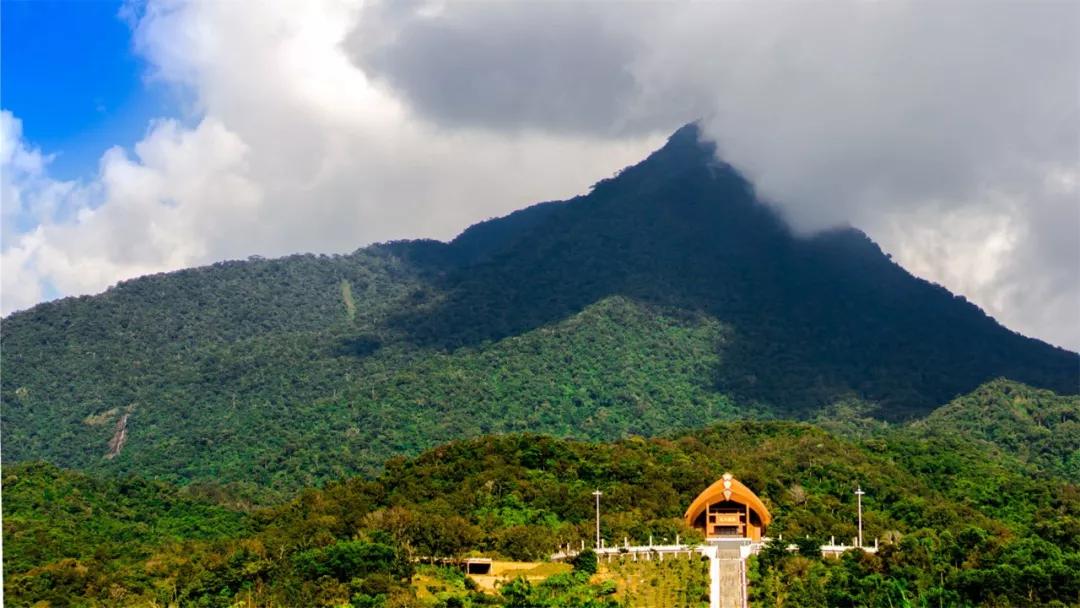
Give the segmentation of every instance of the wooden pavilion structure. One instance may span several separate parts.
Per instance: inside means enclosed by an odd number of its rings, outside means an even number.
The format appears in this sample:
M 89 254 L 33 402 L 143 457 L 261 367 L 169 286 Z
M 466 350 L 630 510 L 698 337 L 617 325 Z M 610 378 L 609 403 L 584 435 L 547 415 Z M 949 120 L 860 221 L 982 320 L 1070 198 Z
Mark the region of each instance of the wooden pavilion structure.
M 745 538 L 754 541 L 760 541 L 772 519 L 771 515 L 760 499 L 748 488 L 736 479 L 729 473 L 725 473 L 722 478 L 705 489 L 691 504 L 683 516 L 687 525 L 704 533 L 706 539 Z

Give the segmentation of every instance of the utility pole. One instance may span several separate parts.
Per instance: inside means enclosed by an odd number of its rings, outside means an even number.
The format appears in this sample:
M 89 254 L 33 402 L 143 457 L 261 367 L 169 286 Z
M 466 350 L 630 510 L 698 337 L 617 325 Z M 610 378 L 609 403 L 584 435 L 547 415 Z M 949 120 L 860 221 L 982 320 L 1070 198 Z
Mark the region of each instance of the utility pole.
M 861 490 L 861 484 L 854 493 L 857 497 L 858 509 L 858 545 L 861 549 L 863 545 L 863 533 L 862 510 L 862 496 L 866 493 Z
M 600 496 L 603 494 L 598 489 L 591 494 L 596 497 L 596 548 L 598 551 L 601 547 L 600 528 Z

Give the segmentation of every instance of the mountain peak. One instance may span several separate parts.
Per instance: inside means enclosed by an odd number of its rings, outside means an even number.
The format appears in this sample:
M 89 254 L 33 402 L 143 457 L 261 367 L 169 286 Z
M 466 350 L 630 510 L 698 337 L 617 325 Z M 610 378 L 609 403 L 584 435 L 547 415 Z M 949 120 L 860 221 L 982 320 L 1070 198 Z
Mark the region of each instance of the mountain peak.
M 685 124 L 670 135 L 664 146 L 652 154 L 647 160 L 653 160 L 662 159 L 667 162 L 682 164 L 683 167 L 704 164 L 713 164 L 719 162 L 716 155 L 717 149 L 715 142 L 707 138 L 699 122 L 695 121 Z
M 693 121 L 685 124 L 672 133 L 667 140 L 665 147 L 676 146 L 687 147 L 685 146 L 699 147 L 706 145 L 712 145 L 706 138 L 702 127 L 699 121 Z
M 749 193 L 754 190 L 749 182 L 732 167 L 718 158 L 716 144 L 707 138 L 698 122 L 690 122 L 675 130 L 663 146 L 652 153 L 642 161 L 619 172 L 612 178 L 602 180 L 594 185 L 594 192 L 612 195 L 640 190 L 648 184 L 655 185 L 683 180 L 692 180 L 691 176 L 715 178 L 722 175 L 730 180 L 735 189 Z

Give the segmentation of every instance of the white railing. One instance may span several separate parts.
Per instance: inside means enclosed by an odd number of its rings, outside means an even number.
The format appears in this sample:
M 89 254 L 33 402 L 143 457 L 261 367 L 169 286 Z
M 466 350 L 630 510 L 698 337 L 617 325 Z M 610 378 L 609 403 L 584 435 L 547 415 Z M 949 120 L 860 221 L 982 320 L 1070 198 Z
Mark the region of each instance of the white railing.
M 764 537 L 758 543 L 750 539 L 732 538 L 710 538 L 702 545 L 668 544 L 629 545 L 625 538 L 623 545 L 603 546 L 598 549 L 587 547 L 592 550 L 600 557 L 607 557 L 609 562 L 612 556 L 624 555 L 634 557 L 644 556 L 648 559 L 655 554 L 660 560 L 666 555 L 690 554 L 694 552 L 705 553 L 707 548 L 719 545 L 737 545 L 740 552 L 740 558 L 744 560 L 750 556 L 759 552 L 763 546 L 776 541 L 783 542 L 783 540 Z M 873 546 L 858 546 L 855 538 L 851 545 L 836 542 L 833 536 L 828 544 L 820 546 L 821 554 L 825 556 L 837 556 L 851 550 L 860 549 L 868 553 L 877 553 L 880 546 L 876 537 Z M 569 546 L 550 556 L 551 561 L 562 561 L 576 556 L 586 548 L 583 543 L 581 549 L 574 549 Z M 797 550 L 796 544 L 787 544 L 786 549 L 792 552 Z
M 835 537 L 831 537 L 829 544 L 821 546 L 821 553 L 825 556 L 836 557 L 847 551 L 858 549 L 868 553 L 876 553 L 878 550 L 878 539 L 874 538 L 874 544 L 872 547 L 868 546 L 859 546 L 858 538 L 853 538 L 851 546 L 843 543 L 836 543 Z

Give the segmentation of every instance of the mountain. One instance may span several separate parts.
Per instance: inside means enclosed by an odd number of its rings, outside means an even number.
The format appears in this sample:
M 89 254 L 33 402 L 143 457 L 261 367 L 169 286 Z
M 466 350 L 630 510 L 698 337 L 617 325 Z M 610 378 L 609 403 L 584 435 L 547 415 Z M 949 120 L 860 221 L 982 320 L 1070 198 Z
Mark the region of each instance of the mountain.
M 581 442 L 531 434 L 488 436 L 444 444 L 413 458 L 393 458 L 375 479 L 351 478 L 304 491 L 282 505 L 247 513 L 232 512 L 198 499 L 200 493 L 136 479 L 95 478 L 36 463 L 4 466 L 5 600 L 11 605 L 147 606 L 480 606 L 533 607 L 702 606 L 704 569 L 691 578 L 685 559 L 656 561 L 648 582 L 639 596 L 624 577 L 629 563 L 603 562 L 598 580 L 579 572 L 553 576 L 542 584 L 512 583 L 496 593 L 479 594 L 456 569 L 417 565 L 418 557 L 478 555 L 529 560 L 546 557 L 559 545 L 593 537 L 593 489 L 602 490 L 601 532 L 609 541 L 626 537 L 639 543 L 694 534 L 681 520 L 682 512 L 700 491 L 728 471 L 752 488 L 774 516 L 769 534 L 798 544 L 799 553 L 789 553 L 779 541 L 749 563 L 750 594 L 754 606 L 1074 606 L 1080 593 L 1080 501 L 1076 485 L 1036 474 L 978 443 L 899 434 L 857 442 L 840 439 L 805 423 L 742 421 L 649 440 L 636 437 L 609 443 Z M 832 536 L 845 539 L 856 535 L 855 487 L 862 487 L 866 538 L 882 540 L 878 554 L 847 553 L 842 559 L 822 558 L 816 548 Z
M 1058 395 L 1050 391 L 1036 389 L 1010 381 L 1000 379 L 988 383 L 936 410 L 926 418 L 915 421 L 911 426 L 923 436 L 952 435 L 991 446 L 1042 471 L 1080 484 L 1080 397 Z
M 471 227 L 451 242 L 409 241 L 373 245 L 348 255 L 255 259 L 126 280 L 102 294 L 42 304 L 3 320 L 2 433 L 4 462 L 43 459 L 68 467 L 144 475 L 184 483 L 201 480 L 232 482 L 234 494 L 260 501 L 354 472 L 375 473 L 388 456 L 416 453 L 441 442 L 481 434 L 528 430 L 589 439 L 662 434 L 732 418 L 808 418 L 838 402 L 860 402 L 879 420 L 911 420 L 999 376 L 1068 395 L 1077 393 L 1080 355 L 1013 333 L 962 298 L 907 273 L 857 229 L 838 229 L 806 238 L 796 237 L 733 168 L 716 159 L 714 148 L 689 124 L 648 158 L 569 201 L 544 203 Z

